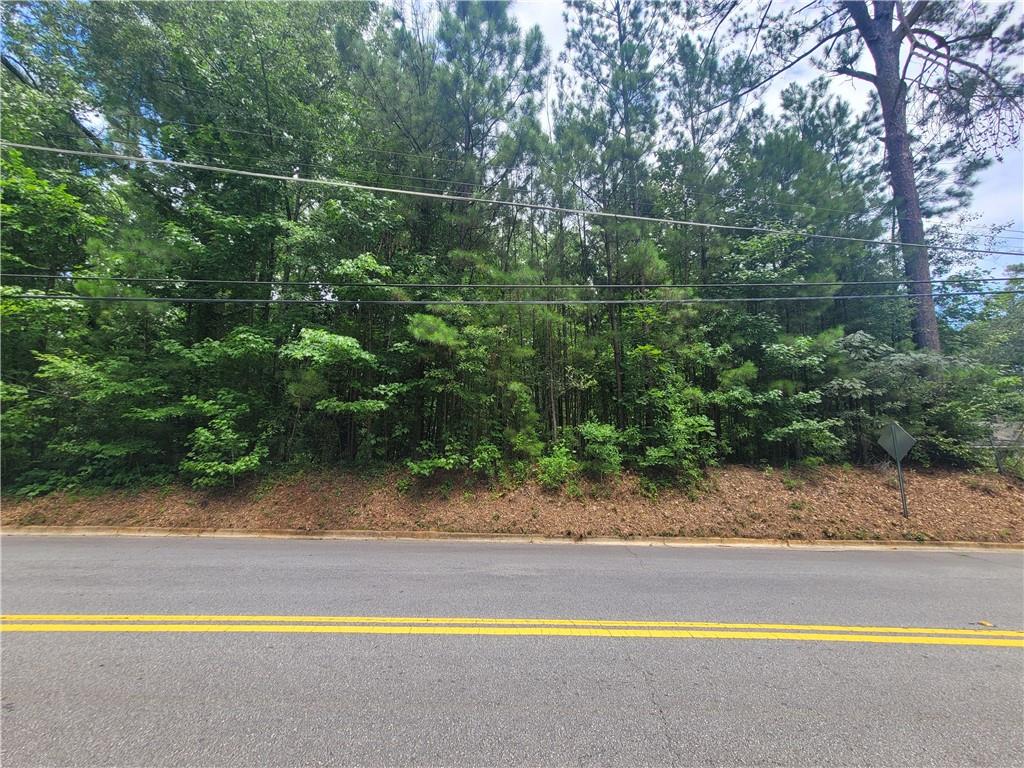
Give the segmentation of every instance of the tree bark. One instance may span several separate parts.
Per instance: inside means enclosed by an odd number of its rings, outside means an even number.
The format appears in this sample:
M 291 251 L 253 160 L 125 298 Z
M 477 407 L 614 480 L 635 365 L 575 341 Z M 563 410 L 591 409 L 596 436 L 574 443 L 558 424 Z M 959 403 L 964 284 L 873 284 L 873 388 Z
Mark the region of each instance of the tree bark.
M 911 149 L 911 140 L 907 127 L 907 87 L 902 77 L 900 58 L 901 34 L 891 26 L 892 9 L 886 3 L 876 4 L 876 17 L 872 18 L 865 2 L 846 2 L 846 7 L 863 38 L 875 63 L 874 84 L 881 102 L 889 178 L 897 213 L 900 241 L 903 245 L 904 270 L 909 283 L 907 292 L 919 295 L 913 300 L 915 309 L 912 325 L 914 341 L 919 348 L 941 351 L 937 320 L 932 293 L 929 253 L 926 246 L 923 220 Z
M 889 151 L 889 164 L 890 182 L 897 210 L 900 240 L 903 244 L 904 270 L 909 283 L 907 292 L 919 295 L 914 299 L 915 309 L 912 325 L 915 344 L 921 348 L 941 351 L 937 320 L 932 293 L 929 253 L 924 245 L 925 239 L 923 221 L 905 124 L 901 126 L 903 114 L 891 119 L 884 117 L 886 144 Z

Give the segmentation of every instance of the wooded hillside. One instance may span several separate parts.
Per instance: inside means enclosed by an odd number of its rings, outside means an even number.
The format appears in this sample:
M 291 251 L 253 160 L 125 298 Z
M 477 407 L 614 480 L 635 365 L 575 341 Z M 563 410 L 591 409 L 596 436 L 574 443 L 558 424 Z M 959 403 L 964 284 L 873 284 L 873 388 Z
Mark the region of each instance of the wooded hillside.
M 631 468 L 655 480 L 694 482 L 709 463 L 872 462 L 882 457 L 874 441 L 882 424 L 895 418 L 917 438 L 913 462 L 971 467 L 993 461 L 983 445 L 993 421 L 1024 420 L 1024 295 L 1024 265 L 995 274 L 982 268 L 983 252 L 1007 246 L 965 213 L 977 172 L 998 152 L 1002 138 L 970 145 L 915 131 L 914 158 L 934 284 L 910 283 L 899 240 L 904 212 L 894 201 L 878 97 L 857 113 L 830 76 L 785 88 L 780 105 L 765 96 L 782 39 L 745 43 L 743 19 L 717 18 L 701 4 L 573 0 L 567 6 L 568 42 L 562 61 L 553 60 L 538 28 L 521 29 L 504 2 L 397 6 L 327 2 L 4 3 L 2 137 L 8 143 L 83 151 L 74 155 L 4 145 L 2 155 L 3 472 L 5 489 L 33 495 L 78 486 L 138 485 L 183 478 L 203 488 L 279 467 L 403 464 L 416 476 L 459 470 L 560 486 L 582 472 L 604 477 Z M 1021 38 L 1006 8 L 978 5 L 995 57 L 1002 67 Z M 942 352 L 915 344 L 916 295 L 934 292 Z M 955 24 L 956 5 L 926 9 L 909 23 Z M 450 199 L 299 182 L 297 177 L 438 194 Z M 992 67 L 1012 98 L 1019 98 L 1020 74 Z M 178 166 L 124 158 L 172 159 Z M 195 166 L 246 170 L 241 176 Z

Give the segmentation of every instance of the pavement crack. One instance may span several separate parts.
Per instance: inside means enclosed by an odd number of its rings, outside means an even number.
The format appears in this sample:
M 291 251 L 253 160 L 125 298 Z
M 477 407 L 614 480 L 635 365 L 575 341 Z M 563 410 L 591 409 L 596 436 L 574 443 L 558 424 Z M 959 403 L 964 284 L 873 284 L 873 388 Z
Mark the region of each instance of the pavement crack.
M 664 707 L 658 699 L 657 693 L 654 684 L 654 676 L 644 669 L 643 672 L 648 684 L 648 689 L 653 707 L 658 717 L 667 748 L 675 764 L 681 763 L 681 753 L 674 739 L 671 727 L 668 720 Z
M 666 748 L 671 757 L 674 765 L 682 764 L 682 754 L 679 747 L 676 743 L 663 704 L 659 701 L 655 684 L 656 677 L 650 670 L 638 663 L 631 654 L 627 654 L 627 658 L 633 667 L 639 674 L 646 686 L 653 710 L 657 717 Z

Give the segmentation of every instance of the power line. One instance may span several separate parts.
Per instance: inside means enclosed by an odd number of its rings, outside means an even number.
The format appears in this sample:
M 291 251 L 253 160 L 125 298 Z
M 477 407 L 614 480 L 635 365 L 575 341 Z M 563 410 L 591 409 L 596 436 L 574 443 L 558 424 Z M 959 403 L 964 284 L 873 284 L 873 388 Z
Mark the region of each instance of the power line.
M 834 241 L 909 248 L 913 247 L 990 255 L 1024 256 L 1021 251 L 1005 251 L 932 244 L 906 244 L 894 241 L 791 231 L 760 227 L 724 224 L 598 211 L 590 211 L 540 203 L 501 200 L 371 185 L 347 181 L 289 176 L 207 165 L 183 161 L 68 149 L 2 141 L 1 145 L 30 150 L 184 168 L 279 181 L 328 186 L 451 201 L 505 206 L 573 215 L 680 226 L 687 226 Z
M 370 182 L 381 177 L 404 180 L 409 183 L 406 188 L 416 191 L 443 192 L 447 187 L 469 188 L 475 193 L 492 190 L 501 187 L 507 191 L 522 193 L 536 192 L 536 187 L 523 184 L 504 184 L 494 181 L 486 182 L 452 180 L 440 177 L 423 177 L 387 170 L 347 167 L 337 178 L 344 181 Z M 343 165 L 341 160 L 334 164 L 286 159 L 276 159 L 241 153 L 230 148 L 225 154 L 233 160 L 249 161 L 266 166 L 286 167 L 292 172 L 298 167 L 338 174 Z M 831 213 L 858 216 L 884 209 L 892 203 L 865 207 L 861 210 L 840 209 L 808 204 L 771 201 L 764 204 L 773 209 L 790 208 L 796 212 Z M 1006 247 L 1024 247 L 1024 235 L 1004 235 L 991 233 L 991 227 L 966 225 L 949 225 L 955 227 L 982 230 L 982 233 L 967 235 L 974 238 L 988 238 L 992 242 L 1001 241 L 1010 244 Z M 707 198 L 725 206 L 734 206 L 743 201 L 740 190 L 727 190 L 720 195 L 686 188 L 680 195 Z M 130 146 L 146 138 L 122 128 L 132 141 L 107 137 L 106 141 L 113 145 Z M 207 161 L 221 153 L 212 150 L 187 147 L 182 150 L 194 155 L 207 155 Z M 57 136 L 73 140 L 80 139 L 80 135 L 61 132 L 48 132 L 48 136 Z M 744 218 L 755 218 L 750 212 L 733 209 L 732 214 Z M 237 131 L 266 137 L 272 135 L 251 131 Z M 614 197 L 621 201 L 625 194 L 621 191 Z M 638 186 L 623 192 L 638 192 Z M 386 150 L 368 150 L 384 154 Z M 194 123 L 183 123 L 187 125 L 202 126 Z M 942 223 L 932 226 L 947 226 Z
M 198 128 L 209 128 L 218 132 L 258 136 L 268 138 L 282 138 L 286 141 L 298 141 L 299 137 L 293 136 L 282 128 L 275 126 L 280 133 L 239 129 L 211 123 L 197 123 L 178 120 L 160 121 L 141 115 L 127 115 L 154 124 L 159 128 L 187 126 Z M 349 151 L 360 152 L 370 152 L 379 154 L 417 158 L 446 163 L 462 164 L 466 161 L 462 158 L 448 158 L 438 155 L 432 155 L 371 147 L 367 145 L 361 145 Z M 861 215 L 861 211 L 814 206 L 814 210 L 854 215 Z M 687 190 L 685 193 L 718 199 L 716 194 Z M 803 207 L 797 203 L 784 203 L 776 201 L 769 205 L 797 208 Z M 987 230 L 990 228 L 980 225 L 961 225 L 969 229 Z M 1024 239 L 1024 230 L 1006 229 L 1006 232 L 1019 233 Z M 298 163 L 302 165 L 328 167 L 318 163 Z M 116 127 L 131 135 L 131 131 L 121 125 Z M 887 206 L 892 203 L 885 203 L 881 207 Z
M 369 170 L 350 167 L 343 171 L 348 176 L 354 176 L 356 179 L 338 178 L 347 181 L 371 181 L 376 177 L 384 176 L 414 182 L 408 185 L 418 191 L 439 192 L 448 186 L 473 188 L 473 191 L 495 189 L 499 184 L 491 182 L 460 181 L 437 177 L 426 177 L 404 174 L 387 170 Z M 285 167 L 292 172 L 298 167 L 315 170 L 322 169 L 336 175 L 342 166 L 341 160 L 336 164 L 285 159 L 275 159 L 240 153 L 230 150 L 222 154 L 230 155 L 233 160 L 244 160 L 267 166 Z M 203 154 L 213 157 L 220 153 L 210 150 L 202 150 L 189 147 L 182 150 L 195 155 Z M 507 189 L 517 192 L 532 192 L 533 188 L 523 185 L 507 185 Z M 132 142 L 108 137 L 104 140 L 112 145 L 131 146 Z M 74 140 L 82 137 L 74 134 L 50 131 L 49 136 L 59 136 Z M 142 137 L 134 137 L 137 141 Z
M 598 299 L 362 299 L 302 299 L 256 298 L 105 296 L 86 296 L 70 294 L 26 294 L 2 296 L 0 301 L 23 300 L 65 300 L 89 302 L 169 303 L 182 304 L 341 305 L 359 307 L 363 305 L 390 305 L 394 306 L 461 305 L 677 305 L 845 300 L 870 299 L 910 299 L 928 297 L 939 299 L 970 296 L 1007 295 L 1024 294 L 1024 288 L 990 291 L 971 291 L 943 294 L 861 294 L 818 296 L 692 298 Z
M 441 178 L 431 178 L 384 172 L 383 175 L 414 181 L 419 181 L 434 185 L 434 189 L 420 183 L 417 188 L 397 188 L 377 187 L 348 179 L 329 180 L 304 178 L 263 173 L 261 177 L 317 184 L 340 185 L 376 191 L 441 198 L 445 199 L 548 210 L 644 221 L 692 225 L 700 227 L 782 234 L 791 234 L 810 238 L 889 245 L 905 246 L 901 243 L 863 238 L 793 232 L 761 227 L 666 219 L 565 208 L 552 205 L 490 199 L 449 194 L 443 191 L 444 186 L 467 187 L 475 189 L 494 189 L 497 183 L 464 181 Z M 240 155 L 230 152 L 236 156 L 274 165 L 297 166 L 335 170 L 332 166 L 320 163 L 280 160 L 270 160 L 249 155 Z M 958 246 L 936 245 L 923 246 L 944 250 L 996 255 L 1024 255 L 1017 251 L 999 251 Z M 121 155 L 122 159 L 188 167 L 201 167 L 195 163 Z M 257 176 L 257 172 L 202 165 L 202 169 Z M 26 148 L 45 149 L 59 153 L 88 154 L 77 150 L 65 150 L 6 142 L 12 145 Z M 856 214 L 861 212 L 811 206 L 812 210 Z M 365 180 L 371 179 L 376 174 L 351 169 L 352 174 Z M 532 191 L 530 187 L 509 185 L 508 190 L 520 192 Z M 716 195 L 689 190 L 686 194 L 690 194 L 718 199 Z M 802 205 L 776 202 L 768 204 L 801 209 Z M 1000 240 L 1007 241 L 1014 238 L 1003 236 L 993 236 L 993 241 Z M 126 143 L 111 138 L 112 143 Z M 904 247 L 921 247 L 908 244 Z M 106 156 L 101 153 L 93 153 L 99 156 Z
M 774 200 L 755 203 L 772 208 L 792 208 L 798 213 L 808 209 L 816 213 L 820 212 L 842 214 L 848 216 L 861 216 L 871 213 L 878 214 L 884 212 L 889 215 L 892 204 L 891 200 L 880 204 L 868 205 L 861 209 L 844 209 L 799 203 L 790 203 Z M 943 227 L 979 230 L 978 234 L 972 233 L 966 236 L 981 238 L 991 238 L 995 240 L 1024 240 L 1024 230 L 1003 229 L 1002 232 L 1021 233 L 1005 235 L 992 233 L 992 226 L 959 224 L 940 221 L 927 225 L 930 227 Z M 703 197 L 724 205 L 737 205 L 744 202 L 742 191 L 734 189 L 725 190 L 720 194 L 684 189 L 675 196 L 684 198 L 688 196 Z
M 516 290 L 526 289 L 629 290 L 749 288 L 782 288 L 901 285 L 942 284 L 963 284 L 1005 282 L 1023 279 L 1011 277 L 960 277 L 925 280 L 892 279 L 882 280 L 759 282 L 637 284 L 625 283 L 574 283 L 446 283 L 400 282 L 378 283 L 339 281 L 246 280 L 242 279 L 125 277 L 121 276 L 40 274 L 23 273 L 0 273 L 0 278 L 29 279 L 46 279 L 72 281 L 106 281 L 119 283 L 162 284 L 168 283 L 230 285 L 234 286 L 257 285 L 262 286 L 396 288 L 427 289 L 493 289 Z
M 301 137 L 291 135 L 287 130 L 279 126 L 271 125 L 277 132 L 247 130 L 224 126 L 218 123 L 198 123 L 181 120 L 165 121 L 139 114 L 125 112 L 116 116 L 121 119 L 122 124 L 108 123 L 107 132 L 112 126 L 131 136 L 132 131 L 123 124 L 124 118 L 141 120 L 157 128 L 189 126 L 195 128 L 206 128 L 222 133 L 257 136 L 273 139 L 282 137 L 285 141 L 298 142 Z M 461 165 L 465 163 L 465 158 L 448 158 L 441 156 L 372 147 L 361 143 L 354 151 L 359 152 L 365 151 L 385 155 L 410 157 L 445 163 Z M 854 215 L 861 215 L 861 211 L 814 206 L 814 210 Z M 1015 237 L 995 236 L 995 240 L 1024 239 L 1024 230 L 1006 229 L 1005 232 L 1021 233 Z M 711 198 L 717 201 L 719 196 L 711 193 L 688 190 L 684 193 Z M 773 207 L 780 206 L 801 209 L 803 205 L 796 203 L 786 203 L 777 201 L 769 204 Z M 320 163 L 294 162 L 290 165 L 331 167 Z M 965 229 L 988 230 L 990 227 L 975 225 L 960 225 Z M 449 182 L 437 180 L 441 183 L 453 183 L 471 186 L 488 186 L 471 182 Z M 426 181 L 435 181 L 422 177 L 406 176 L 388 173 L 398 178 L 420 179 Z M 62 134 L 77 140 L 81 136 L 66 134 Z M 109 139 L 113 143 L 125 143 L 113 139 Z M 526 187 L 511 187 L 520 191 Z M 881 209 L 892 203 L 882 203 Z M 362 173 L 358 175 L 366 176 L 370 174 Z M 635 182 L 635 168 L 633 172 Z
M 333 173 L 337 173 L 338 167 L 323 163 L 271 159 L 237 152 L 232 149 L 228 153 L 234 158 L 270 165 L 298 166 L 315 169 L 325 169 Z M 485 183 L 453 181 L 435 177 L 422 177 L 387 171 L 376 174 L 415 181 L 426 181 L 442 188 L 447 185 L 491 189 L 496 185 Z M 464 165 L 466 161 L 429 155 L 377 149 L 360 146 L 354 150 L 345 150 L 357 154 L 363 151 L 386 155 L 417 157 L 440 162 Z M 728 200 L 717 194 L 687 189 L 682 194 L 708 198 L 722 204 L 735 204 L 735 200 Z M 816 205 L 811 207 L 816 212 L 829 212 L 850 215 L 862 215 L 868 211 L 828 208 Z M 269 137 L 275 134 L 224 128 L 218 125 L 213 127 L 219 131 Z M 801 204 L 775 201 L 767 204 L 772 208 L 783 207 L 799 210 L 808 207 Z M 350 169 L 344 172 L 366 180 L 375 174 L 364 171 Z M 636 174 L 635 170 L 625 175 L 633 178 L 633 187 L 618 193 L 621 198 L 625 192 L 637 192 Z M 80 135 L 50 131 L 49 136 L 61 136 L 72 139 L 79 139 Z M 119 128 L 136 142 L 146 138 L 136 133 L 133 138 L 132 132 L 125 128 Z M 113 144 L 128 145 L 132 143 L 108 136 L 107 141 Z M 534 190 L 522 185 L 509 187 L 512 191 L 528 192 Z M 188 152 L 215 155 L 213 151 L 188 148 Z M 421 184 L 415 185 L 427 191 L 440 191 Z M 179 125 L 209 127 L 201 124 L 183 122 Z M 740 195 L 739 191 L 728 191 L 732 196 Z M 161 126 L 174 125 L 179 123 L 160 123 Z

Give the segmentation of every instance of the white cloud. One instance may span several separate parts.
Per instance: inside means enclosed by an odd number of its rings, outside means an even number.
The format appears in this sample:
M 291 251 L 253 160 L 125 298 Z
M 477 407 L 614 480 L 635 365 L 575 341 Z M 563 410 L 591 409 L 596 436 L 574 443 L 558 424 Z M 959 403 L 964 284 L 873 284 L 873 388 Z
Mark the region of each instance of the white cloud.
M 551 51 L 553 60 L 557 60 L 558 55 L 564 47 L 566 39 L 566 27 L 562 16 L 563 12 L 562 3 L 558 0 L 516 0 L 511 7 L 511 12 L 524 30 L 536 25 L 540 26 L 546 43 Z

